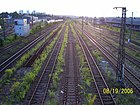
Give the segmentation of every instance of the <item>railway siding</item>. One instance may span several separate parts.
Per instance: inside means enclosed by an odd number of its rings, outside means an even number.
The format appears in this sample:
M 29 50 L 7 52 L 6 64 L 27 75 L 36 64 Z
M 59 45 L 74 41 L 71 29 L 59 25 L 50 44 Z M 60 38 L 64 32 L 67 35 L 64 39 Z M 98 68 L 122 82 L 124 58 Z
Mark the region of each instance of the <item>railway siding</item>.
M 49 56 L 48 60 L 47 61 L 43 68 L 43 69 L 38 76 L 38 78 L 35 83 L 36 83 L 29 93 L 29 96 L 28 94 L 26 101 L 25 99 L 25 103 L 28 105 L 32 105 L 37 104 L 43 105 L 46 99 L 48 92 L 48 90 L 50 86 L 51 80 L 52 82 L 53 73 L 55 72 L 55 68 L 58 54 L 60 50 L 62 43 L 63 39 L 63 35 L 61 32 L 59 38 L 56 38 L 57 41 L 52 51 Z
M 43 40 L 45 40 L 49 37 L 47 35 L 47 38 L 45 34 L 42 35 L 34 40 L 26 46 L 25 47 L 21 49 L 17 52 L 14 54 L 9 58 L 0 64 L 0 71 L 2 76 L 3 71 L 15 62 L 17 59 L 20 59 L 20 57 L 24 56 L 25 53 L 26 55 L 26 52 L 30 51 L 28 50 L 33 50 L 34 53 L 34 49 L 35 49 L 39 48 L 41 44 L 45 43 L 44 42 Z M 22 63 L 26 60 L 24 59 L 25 60 L 21 60 Z M 22 58 L 26 58 L 26 59 L 30 56 L 27 54 L 28 56 L 27 58 L 25 57 Z M 51 35 L 54 33 L 52 32 L 49 34 Z M 36 46 L 38 47 L 36 48 L 32 48 L 34 47 Z M 40 45 L 36 45 L 38 44 L 37 43 L 39 44 L 40 42 Z M 53 30 L 55 31 L 58 29 Z M 20 60 L 19 61 L 16 63 L 20 62 Z M 60 25 L 59 26 L 60 28 Z M 32 54 L 32 51 L 31 52 Z
M 61 87 L 60 83 L 62 76 L 62 75 L 64 71 L 63 68 L 64 70 L 65 63 L 64 56 L 65 52 L 65 48 L 67 45 L 68 31 L 68 26 L 65 26 L 66 30 L 62 32 L 64 33 L 61 34 L 64 34 L 64 40 L 63 40 L 61 48 L 58 55 L 57 60 L 56 67 L 55 67 L 56 69 L 52 76 L 52 78 L 49 89 L 48 88 L 48 93 L 46 97 L 45 104 L 54 104 L 52 105 L 57 104 L 61 103 L 58 101 L 60 101 L 59 94 L 61 92 L 60 87 Z
M 10 95 L 11 99 L 12 100 L 8 101 L 9 99 L 7 96 L 7 101 L 4 101 L 9 103 L 12 102 L 10 103 L 17 102 L 15 103 L 22 101 L 24 98 L 26 93 L 29 89 L 30 85 L 35 78 L 38 72 L 40 71 L 41 67 L 49 53 L 53 47 L 59 35 L 61 31 L 60 29 L 57 36 L 57 37 L 55 37 L 53 41 L 47 46 L 45 48 L 39 58 L 35 60 L 34 65 L 33 63 L 33 68 L 23 76 L 21 76 L 19 80 L 16 80 L 11 87 L 12 87 L 10 91 Z M 55 30 L 51 33 L 50 34 L 46 39 L 45 38 L 43 42 L 45 42 L 45 41 L 50 35 L 54 35 L 52 34 L 57 30 Z M 7 78 L 11 80 L 12 83 L 12 77 L 8 78 L 10 77 Z M 15 86 L 18 82 L 19 85 L 15 87 Z M 21 93 L 20 90 L 21 92 L 21 88 L 22 90 L 22 91 Z M 25 89 L 22 89 L 22 88 L 25 87 L 23 88 Z M 26 67 L 25 69 L 27 69 Z M 20 68 L 19 70 L 21 70 Z M 15 73 L 14 75 L 16 75 Z
M 63 79 L 64 79 L 62 85 L 63 85 L 62 88 L 63 93 L 64 91 L 63 96 L 63 105 L 78 105 L 79 103 L 79 92 L 78 88 L 79 80 L 79 74 L 77 62 L 76 55 L 75 43 L 74 38 L 71 31 L 70 27 L 69 26 L 68 36 L 68 40 L 65 56 L 66 67 L 64 72 Z
M 140 92 L 139 87 L 140 83 L 139 85 L 140 82 L 138 77 L 136 76 L 134 76 L 136 75 L 130 72 L 132 71 L 127 70 L 127 69 L 126 67 L 125 78 L 126 82 L 127 80 L 127 84 L 126 89 L 128 87 L 132 88 L 133 86 L 133 90 L 135 91 L 132 91 L 136 94 L 132 95 L 134 94 L 130 95 L 130 97 L 133 101 L 138 99 L 139 97 L 139 90 Z M 88 34 L 84 32 L 85 37 L 87 37 L 87 38 L 93 45 L 94 46 L 95 45 L 103 54 L 109 61 L 109 62 L 113 64 L 113 66 L 115 66 L 116 68 L 115 64 L 116 65 L 116 63 L 114 63 L 114 59 L 112 62 L 112 59 L 113 57 L 112 58 L 106 55 L 108 55 L 112 56 L 111 54 L 107 54 L 109 53 L 103 49 L 106 49 L 104 48 L 100 45 L 98 43 L 95 39 L 96 38 L 91 38 L 90 32 L 89 34 Z M 127 95 L 124 95 L 124 96 L 128 98 Z M 116 96 L 118 97 L 121 95 Z M 128 103 L 130 103 L 129 100 Z M 137 98 L 136 96 L 137 94 Z
M 80 81 L 78 85 L 79 89 L 79 98 L 80 96 L 79 102 L 80 100 L 79 105 L 84 104 L 92 104 L 90 105 L 96 104 L 96 99 L 97 101 L 96 96 L 98 96 L 94 93 L 96 93 L 93 88 L 95 87 L 91 72 L 87 62 L 86 63 L 86 59 L 83 53 L 79 43 L 78 42 L 77 36 L 73 26 L 74 25 L 70 24 L 72 32 L 74 36 L 76 43 L 76 47 L 77 57 L 79 68 L 80 76 L 79 80 L 80 78 Z
M 102 89 L 104 88 L 108 88 L 108 86 L 98 67 L 88 48 L 87 46 L 80 35 L 78 35 L 80 44 L 85 57 L 86 57 L 87 63 L 88 61 L 88 65 L 90 68 L 92 76 L 93 79 L 95 84 L 94 83 L 96 90 L 96 92 L 98 96 L 97 97 L 98 100 L 96 104 L 109 104 L 116 105 L 116 103 L 113 98 L 112 94 L 108 94 L 108 95 L 102 93 Z

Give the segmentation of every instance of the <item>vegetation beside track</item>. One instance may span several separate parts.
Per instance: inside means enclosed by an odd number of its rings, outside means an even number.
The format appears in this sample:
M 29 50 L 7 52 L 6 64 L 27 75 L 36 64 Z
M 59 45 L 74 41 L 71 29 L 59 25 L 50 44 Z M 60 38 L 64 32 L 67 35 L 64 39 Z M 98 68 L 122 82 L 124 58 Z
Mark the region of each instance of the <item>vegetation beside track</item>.
M 50 36 L 54 34 L 52 33 L 56 33 L 55 32 L 59 27 L 58 28 L 54 30 L 44 39 L 40 42 L 34 47 L 26 53 L 23 55 L 22 56 L 16 63 L 17 64 L 13 65 L 13 67 L 9 69 L 5 70 L 5 74 L 4 75 L 0 81 L 1 84 L 2 82 L 2 84 L 6 82 L 9 77 L 10 80 L 10 78 L 14 73 L 16 70 L 20 68 L 31 55 L 32 54 L 46 41 L 49 37 Z
M 91 105 L 93 104 L 95 99 L 96 99 L 96 95 L 93 94 L 95 93 L 93 93 L 91 88 L 89 87 L 92 87 L 92 83 L 94 82 L 91 76 L 90 70 L 87 66 L 87 62 L 86 64 L 85 59 L 83 53 L 82 54 L 81 49 L 79 45 L 77 43 L 76 48 L 80 62 L 80 73 L 82 81 L 81 80 L 81 85 L 79 85 L 80 89 L 81 89 L 81 93 L 80 94 L 84 96 L 84 102 L 82 103 L 86 104 Z
M 117 43 L 114 38 L 114 41 L 113 39 L 109 37 L 110 38 L 106 38 L 105 35 L 101 34 L 103 33 L 94 32 L 97 34 L 99 35 L 97 35 L 90 33 L 95 37 L 93 38 L 97 37 L 100 41 L 101 38 L 103 38 L 109 42 L 110 44 L 111 42 L 111 45 L 115 46 L 117 49 L 119 45 L 117 44 L 120 42 Z M 129 55 L 138 59 L 140 59 L 140 54 L 138 52 L 140 51 L 136 51 L 131 49 L 127 47 L 125 49 L 127 54 L 129 54 Z M 115 47 L 110 47 L 110 46 L 109 44 L 110 50 L 115 51 L 113 50 L 117 50 L 113 48 Z M 113 55 L 117 57 L 117 53 L 118 55 L 117 51 L 116 53 L 113 53 Z M 90 32 L 89 28 L 85 28 L 89 31 Z M 131 65 L 134 66 L 135 66 L 135 64 Z M 112 37 L 113 37 L 113 36 L 112 35 Z M 89 41 L 88 40 L 88 42 L 89 42 Z M 107 45 L 108 47 L 108 44 Z
M 94 82 L 90 72 L 90 70 L 87 65 L 87 62 L 85 62 L 85 58 L 81 48 L 79 44 L 77 42 L 76 47 L 77 53 L 79 60 L 80 71 L 81 79 L 81 84 L 79 84 L 79 86 L 81 90 L 80 94 L 82 95 L 83 99 L 83 100 L 82 104 L 87 105 L 93 105 L 94 102 L 96 98 L 96 94 L 95 96 L 91 88 L 93 84 L 93 82 Z M 72 25 L 70 23 L 71 30 L 75 38 L 76 39 L 77 39 L 77 35 Z M 82 34 L 80 31 L 78 32 L 81 34 Z
M 120 28 L 118 27 L 111 26 L 105 25 L 100 25 L 100 27 L 114 32 L 120 32 Z M 134 41 L 140 42 L 140 35 L 139 37 L 140 32 L 133 30 L 131 37 L 131 40 L 136 40 Z M 125 31 L 126 37 L 126 39 L 128 39 L 130 35 L 130 29 L 126 28 L 126 33 Z M 119 35 L 118 34 L 118 36 L 119 36 Z
M 32 70 L 26 73 L 24 76 L 20 77 L 20 80 L 16 80 L 14 81 L 12 86 L 11 87 L 10 91 L 10 95 L 5 98 L 6 101 L 4 102 L 9 105 L 10 105 L 14 103 L 18 103 L 23 100 L 26 94 L 29 89 L 30 85 L 35 78 L 38 73 L 41 69 L 41 67 L 47 57 L 49 53 L 53 47 L 61 31 L 62 30 L 60 30 L 57 35 L 51 43 L 52 44 L 50 44 L 45 48 L 40 56 L 40 57 L 37 58 L 34 63 L 33 66 Z M 20 68 L 24 63 L 30 55 L 31 54 L 39 48 L 45 41 L 50 36 L 58 29 L 56 29 L 50 33 L 44 40 L 37 44 L 37 47 L 33 48 L 28 53 L 24 54 L 16 64 L 16 66 L 10 69 L 6 70 L 6 74 L 4 74 L 3 79 L 1 80 L 2 84 L 5 80 L 7 82 L 2 85 L 4 85 L 9 83 L 13 74 L 15 73 L 15 70 Z
M 116 101 L 118 105 L 139 105 L 139 103 L 137 97 L 136 98 L 135 94 L 118 94 L 116 97 Z
M 139 105 L 138 102 L 138 100 L 135 94 L 117 94 L 115 95 L 115 99 L 117 103 L 117 104 L 122 105 Z M 114 88 L 118 87 L 118 82 L 117 84 L 116 79 L 112 73 L 110 69 L 108 64 L 106 64 L 105 70 L 105 74 L 107 75 L 105 75 L 108 82 L 111 87 Z
M 86 38 L 86 36 L 81 34 L 83 38 L 84 39 L 88 46 L 92 46 L 93 49 L 91 50 L 92 54 L 95 59 L 95 60 L 100 67 L 102 71 L 103 70 L 102 74 L 103 73 L 104 73 L 107 81 L 108 82 L 110 87 L 116 86 L 114 84 L 116 83 L 115 78 L 114 79 L 115 75 L 114 72 L 110 69 L 112 69 L 110 65 L 104 58 L 100 51 L 98 49 L 94 49 L 97 47 L 94 48 L 90 41 Z M 81 33 L 80 29 L 79 32 L 80 33 Z
M 97 62 L 101 61 L 102 57 L 101 58 L 101 54 L 98 50 L 94 50 L 92 53 L 94 57 L 95 55 L 95 57 L 97 61 Z
M 35 33 L 40 32 L 44 29 L 53 25 L 53 24 L 57 24 L 56 23 L 52 23 L 48 24 L 44 22 L 38 22 L 40 23 L 36 23 L 32 28 L 30 31 L 30 35 L 28 36 L 27 35 L 27 39 L 26 37 L 17 36 L 16 34 L 11 34 L 7 35 L 6 39 L 4 40 L 5 39 L 0 39 L 0 46 L 4 47 L 11 44 L 15 42 L 21 41 L 24 42 L 29 42 L 27 40 L 29 36 L 31 36 L 33 35 L 34 37 L 39 35 L 40 34 L 36 35 L 35 34 Z
M 58 105 L 59 101 L 58 103 L 58 100 L 54 100 L 56 96 L 55 96 L 58 89 L 58 85 L 60 80 L 60 76 L 63 71 L 63 66 L 65 65 L 64 58 L 64 54 L 65 48 L 67 44 L 68 36 L 68 26 L 66 26 L 66 30 L 64 36 L 64 40 L 63 40 L 61 48 L 57 58 L 56 70 L 55 71 L 53 74 L 52 81 L 50 88 L 48 91 L 49 91 L 49 99 L 47 103 L 47 105 Z
M 33 26 L 31 30 L 30 31 L 30 36 L 31 34 L 35 34 L 35 33 L 40 31 L 44 29 L 44 28 L 48 28 L 46 27 L 53 25 L 51 24 L 53 23 L 49 24 L 45 22 L 39 22 L 34 25 Z
M 108 30 L 116 32 L 120 32 L 120 28 L 111 26 L 105 25 L 99 25 L 100 28 L 108 29 Z

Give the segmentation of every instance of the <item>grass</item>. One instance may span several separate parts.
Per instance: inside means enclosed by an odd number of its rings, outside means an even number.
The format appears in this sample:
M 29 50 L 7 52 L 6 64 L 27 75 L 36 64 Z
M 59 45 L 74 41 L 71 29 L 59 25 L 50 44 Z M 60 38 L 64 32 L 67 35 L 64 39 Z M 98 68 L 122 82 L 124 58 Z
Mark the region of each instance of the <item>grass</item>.
M 101 54 L 98 50 L 94 50 L 92 53 L 95 58 L 96 58 L 97 62 L 100 62 L 102 58 L 101 55 Z
M 112 31 L 119 32 L 120 32 L 120 28 L 111 26 L 105 25 L 100 25 L 101 28 L 105 28 Z
M 27 40 L 23 40 L 26 39 L 26 38 L 19 36 L 15 34 L 11 34 L 7 36 L 5 40 L 1 39 L 3 40 L 0 40 L 0 46 L 5 46 L 19 40 L 20 42 L 20 40 L 24 41 L 22 40 L 26 41 Z M 35 24 L 30 31 L 30 34 L 35 34 L 35 33 L 44 29 L 48 27 L 54 25 L 52 24 L 57 24 L 55 23 L 46 24 L 45 22 L 40 22 L 36 24 Z
M 55 43 L 58 37 L 58 34 L 57 37 L 54 38 L 54 39 L 49 46 L 46 46 L 46 47 L 43 51 L 39 58 L 36 59 L 33 65 L 33 69 L 31 71 L 26 73 L 23 77 L 20 77 L 20 83 L 19 80 L 15 81 L 13 84 L 11 89 L 10 90 L 10 96 L 9 96 L 5 99 L 8 100 L 4 102 L 7 104 L 8 102 L 8 105 L 10 105 L 14 103 L 18 103 L 22 101 L 24 99 L 25 95 L 29 89 L 30 85 L 33 81 L 38 73 L 41 69 L 41 67 L 45 60 L 47 56 L 51 50 Z M 15 70 L 14 68 L 15 71 L 18 67 L 19 69 L 20 67 L 24 61 L 24 60 L 26 61 L 25 57 L 26 59 L 26 57 L 24 56 L 26 55 L 22 56 L 20 60 L 22 61 L 20 63 L 18 62 L 17 61 L 16 68 Z M 15 72 L 11 71 L 12 70 L 14 69 L 9 69 L 11 70 L 9 71 L 10 70 L 6 70 L 7 72 L 8 73 L 3 76 L 6 76 L 6 79 L 4 77 L 3 81 L 4 80 L 10 79 L 9 76 L 9 74 L 11 78 L 12 73 L 13 73 Z M 42 44 L 43 44 L 44 40 L 36 45 L 38 45 L 38 49 L 41 45 Z M 33 48 L 31 52 L 33 53 L 37 48 Z M 52 35 L 57 29 L 55 30 L 51 33 L 49 34 Z M 8 97 L 10 97 L 11 100 L 10 101 Z M 49 36 L 45 39 L 46 41 Z M 28 55 L 27 52 L 26 54 Z M 18 82 L 18 87 L 17 85 Z M 1 82 L 3 82 L 2 80 Z
M 120 28 L 112 26 L 102 25 L 100 26 L 103 28 L 105 28 L 112 31 L 116 32 L 120 32 Z M 135 41 L 140 42 L 140 40 L 137 39 L 140 39 L 140 35 L 139 37 L 140 33 L 140 32 L 134 31 L 133 29 L 133 33 L 131 37 L 132 40 L 137 40 Z M 126 34 L 125 32 L 126 36 L 126 40 L 128 38 L 130 34 L 130 31 L 127 27 L 126 30 Z
M 48 55 L 54 45 L 56 40 L 54 40 L 50 45 L 45 48 L 39 58 L 35 60 L 34 64 L 33 65 L 33 70 L 29 71 L 31 72 L 26 73 L 24 77 L 21 79 L 24 81 L 19 84 L 21 85 L 15 88 L 16 91 L 12 92 L 11 93 L 11 97 L 18 100 L 16 103 L 22 101 L 24 99 L 25 95 L 29 89 L 30 85 L 33 81 L 38 73 L 41 69 L 41 67 Z M 16 94 L 16 92 L 18 89 L 18 94 Z M 16 82 L 13 84 L 14 85 Z
M 33 26 L 31 30 L 30 29 L 30 34 L 35 34 L 35 33 L 44 29 L 56 23 L 51 23 L 49 24 L 45 22 L 39 22 L 34 25 Z
M 139 105 L 139 104 L 135 95 L 136 94 L 123 94 L 125 95 L 121 94 L 117 94 L 119 95 L 116 95 L 116 100 L 118 105 Z M 106 75 L 108 79 L 108 81 L 112 87 L 117 86 L 117 84 L 115 80 L 115 76 L 113 76 L 113 74 L 109 68 L 108 64 L 107 66 L 106 64 L 105 71 Z M 133 53 L 133 55 L 135 55 L 139 56 L 139 53 L 135 52 L 137 53 Z M 98 58 L 98 54 L 94 54 L 97 56 Z
M 139 105 L 138 100 L 137 102 L 137 97 L 133 94 L 118 94 L 116 97 L 116 101 L 118 105 Z
M 14 35 L 16 34 L 11 34 L 7 36 L 5 40 L 3 39 L 1 39 L 0 46 L 5 46 L 13 42 L 21 39 L 21 37 L 19 36 Z
M 138 52 L 132 51 L 131 49 L 125 48 L 126 52 L 130 55 L 134 56 L 135 58 L 140 59 L 140 53 Z M 117 44 L 114 40 L 108 39 L 107 39 L 109 42 L 118 48 L 119 44 L 119 41 Z
M 82 51 L 81 52 L 81 48 L 77 42 L 76 46 L 77 54 L 79 59 L 80 69 L 81 81 L 82 79 L 81 84 L 82 85 L 78 84 L 78 86 L 79 86 L 81 90 L 80 94 L 83 96 L 84 100 L 85 101 L 81 104 L 84 105 L 93 105 L 94 102 L 96 98 L 96 94 L 95 96 L 91 91 L 91 83 L 94 82 L 91 76 L 90 70 L 87 65 L 87 62 L 85 62 L 85 58 Z M 72 25 L 70 25 L 72 32 L 75 38 L 77 37 L 76 34 L 76 33 Z
M 55 101 L 53 100 L 55 97 L 55 95 L 58 88 L 58 84 L 60 80 L 60 78 L 59 78 L 61 73 L 63 72 L 63 68 L 61 68 L 65 65 L 63 55 L 65 50 L 66 44 L 67 46 L 68 34 L 68 26 L 66 26 L 66 30 L 64 35 L 64 39 L 62 43 L 62 45 L 59 52 L 57 59 L 56 70 L 53 74 L 52 80 L 52 84 L 50 89 L 49 92 L 49 98 L 50 98 L 48 102 L 47 101 L 47 105 L 54 105 L 54 103 L 58 103 L 56 99 Z
M 127 48 L 125 48 L 125 51 L 130 55 L 140 60 L 140 53 L 138 51 L 134 51 Z
M 56 99 L 52 98 L 54 99 L 50 99 L 45 105 L 59 105 Z
M 94 82 L 92 78 L 90 73 L 90 69 L 88 68 L 86 63 L 85 60 L 83 53 L 82 54 L 81 49 L 79 45 L 77 43 L 76 47 L 77 53 L 78 51 L 78 56 L 80 60 L 80 73 L 82 81 L 81 80 L 81 85 L 79 85 L 80 88 L 82 92 L 81 95 L 85 96 L 84 97 L 84 98 L 85 101 L 83 105 L 93 105 L 94 102 L 96 98 L 96 94 L 95 96 L 91 91 L 90 93 L 91 83 Z

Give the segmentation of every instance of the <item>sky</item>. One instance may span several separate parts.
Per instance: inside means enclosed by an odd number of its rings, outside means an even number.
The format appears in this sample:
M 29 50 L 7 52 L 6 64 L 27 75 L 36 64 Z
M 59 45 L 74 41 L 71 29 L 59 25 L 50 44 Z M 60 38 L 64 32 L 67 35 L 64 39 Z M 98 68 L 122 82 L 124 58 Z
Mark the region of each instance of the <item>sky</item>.
M 134 17 L 140 17 L 140 0 L 0 0 L 0 13 L 3 12 L 12 12 L 16 11 L 19 12 L 19 10 L 23 10 L 24 12 L 25 13 L 28 9 L 31 13 L 34 9 L 37 12 L 44 12 L 48 14 L 61 15 L 71 15 L 78 16 L 101 17 L 113 17 L 120 16 L 121 18 L 121 9 L 116 9 L 118 10 L 113 9 L 113 7 L 126 7 L 127 9 L 127 15 L 125 16 L 130 17 L 133 11 L 134 13 Z

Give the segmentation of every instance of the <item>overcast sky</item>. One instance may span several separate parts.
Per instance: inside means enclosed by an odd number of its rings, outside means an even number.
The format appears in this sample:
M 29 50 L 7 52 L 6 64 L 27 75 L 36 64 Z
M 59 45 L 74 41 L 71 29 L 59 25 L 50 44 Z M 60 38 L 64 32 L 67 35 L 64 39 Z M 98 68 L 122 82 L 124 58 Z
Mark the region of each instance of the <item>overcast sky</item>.
M 0 0 L 0 12 L 12 12 L 16 11 L 19 12 L 19 10 L 23 10 L 25 13 L 28 9 L 31 13 L 34 10 L 38 12 L 44 12 L 48 14 L 61 15 L 71 15 L 82 16 L 86 16 L 95 17 L 93 16 L 100 17 L 117 16 L 121 16 L 121 9 L 115 10 L 114 11 L 113 7 L 117 6 L 121 7 L 120 6 L 126 7 L 128 11 L 127 12 L 127 17 L 130 17 L 133 10 L 135 18 L 136 17 L 140 17 L 140 0 Z

